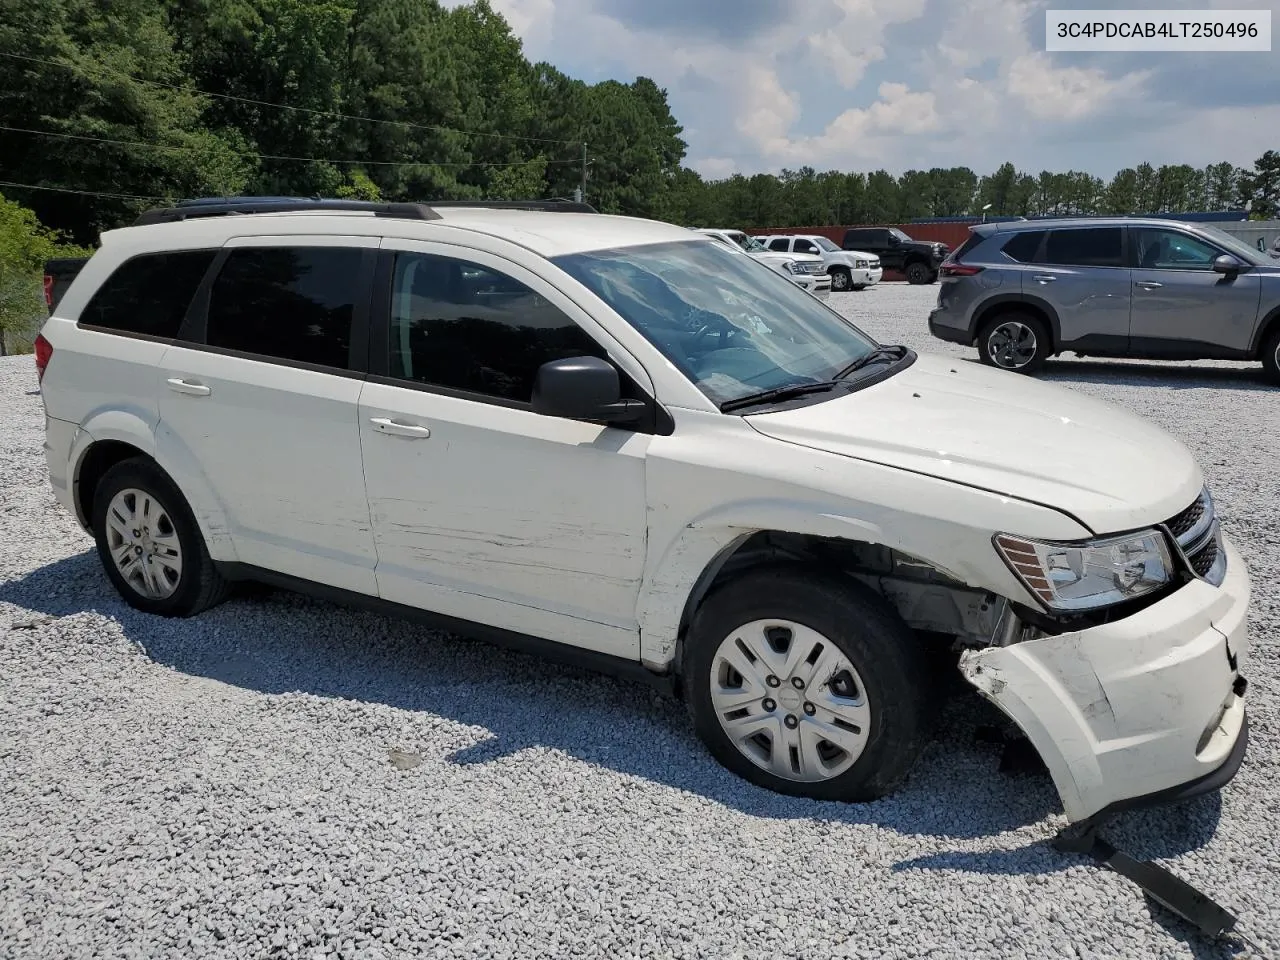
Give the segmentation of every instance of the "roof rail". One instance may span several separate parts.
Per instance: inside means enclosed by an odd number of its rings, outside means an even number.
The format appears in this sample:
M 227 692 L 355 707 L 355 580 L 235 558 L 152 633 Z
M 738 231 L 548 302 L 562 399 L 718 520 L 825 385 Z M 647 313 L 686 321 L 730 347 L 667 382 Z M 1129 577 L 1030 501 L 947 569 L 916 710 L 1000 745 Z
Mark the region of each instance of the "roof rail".
M 151 209 L 141 214 L 134 222 L 135 226 L 177 222 L 189 219 L 231 215 L 312 211 L 363 212 L 382 217 L 419 220 L 438 220 L 441 216 L 433 209 L 455 207 L 530 210 L 552 212 L 596 213 L 596 209 L 587 204 L 563 199 L 503 201 L 465 200 L 434 201 L 426 203 L 379 202 L 313 197 L 214 197 L 180 201 L 173 207 Z
M 379 216 L 421 220 L 439 219 L 439 215 L 423 204 L 411 203 L 393 203 L 321 198 L 253 197 L 227 197 L 183 201 L 172 207 L 152 209 L 141 214 L 133 224 L 137 226 L 183 221 L 189 219 L 228 215 L 309 211 L 366 212 Z

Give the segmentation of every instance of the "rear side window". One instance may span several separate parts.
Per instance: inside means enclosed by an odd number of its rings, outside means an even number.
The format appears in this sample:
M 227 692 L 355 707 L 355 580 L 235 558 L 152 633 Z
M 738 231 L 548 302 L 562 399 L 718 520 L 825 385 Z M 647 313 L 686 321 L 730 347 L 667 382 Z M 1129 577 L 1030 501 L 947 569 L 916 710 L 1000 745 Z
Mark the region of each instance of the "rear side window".
M 769 249 L 774 251 L 787 252 L 789 243 L 788 239 L 782 238 L 778 238 L 770 241 L 768 245 Z
M 1123 267 L 1122 244 L 1122 232 L 1120 227 L 1105 228 L 1089 228 L 1053 231 L 1049 234 L 1043 259 L 1046 264 L 1074 266 Z
M 206 343 L 212 346 L 337 369 L 348 369 L 352 325 L 360 284 L 363 250 L 356 248 L 320 247 L 268 247 L 232 249 L 212 287 L 208 312 Z
M 955 261 L 960 261 L 963 256 L 979 244 L 983 240 L 980 236 L 971 232 L 964 242 L 953 252 L 952 257 Z
M 79 317 L 79 324 L 118 332 L 170 339 L 176 336 L 192 299 L 217 251 L 186 251 L 142 255 L 131 259 L 120 265 L 94 294 Z
M 1026 264 L 1035 263 L 1046 231 L 1029 231 L 1014 234 L 1004 246 L 1002 252 L 1017 262 Z

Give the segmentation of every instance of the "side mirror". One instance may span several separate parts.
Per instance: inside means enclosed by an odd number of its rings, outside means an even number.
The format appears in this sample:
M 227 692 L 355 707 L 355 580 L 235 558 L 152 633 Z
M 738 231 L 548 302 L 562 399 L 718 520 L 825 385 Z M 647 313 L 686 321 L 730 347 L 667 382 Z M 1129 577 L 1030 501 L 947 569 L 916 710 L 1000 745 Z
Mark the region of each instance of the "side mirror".
M 1218 273 L 1222 274 L 1231 275 L 1239 273 L 1244 268 L 1244 264 L 1236 258 L 1228 254 L 1224 254 L 1213 260 L 1213 270 Z
M 540 366 L 535 376 L 531 401 L 535 413 L 567 419 L 615 422 L 630 422 L 640 419 L 646 411 L 646 404 L 638 400 L 621 398 L 620 378 L 617 369 L 608 361 L 595 357 L 584 356 L 548 362 Z

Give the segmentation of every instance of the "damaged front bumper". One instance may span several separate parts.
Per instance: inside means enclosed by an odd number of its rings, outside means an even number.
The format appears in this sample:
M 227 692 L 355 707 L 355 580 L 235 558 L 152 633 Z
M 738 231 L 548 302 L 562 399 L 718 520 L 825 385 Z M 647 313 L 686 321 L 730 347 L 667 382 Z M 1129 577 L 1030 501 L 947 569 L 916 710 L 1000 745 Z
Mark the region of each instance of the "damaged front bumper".
M 1178 800 L 1218 788 L 1232 778 L 1242 762 L 1247 738 L 1243 673 L 1248 653 L 1246 616 L 1250 593 L 1249 575 L 1241 558 L 1224 537 L 1228 571 L 1220 588 L 1198 579 L 1133 616 L 1095 628 L 966 652 L 960 663 L 962 674 L 1021 728 L 1047 766 L 1071 822 L 1084 820 L 1106 811 Z

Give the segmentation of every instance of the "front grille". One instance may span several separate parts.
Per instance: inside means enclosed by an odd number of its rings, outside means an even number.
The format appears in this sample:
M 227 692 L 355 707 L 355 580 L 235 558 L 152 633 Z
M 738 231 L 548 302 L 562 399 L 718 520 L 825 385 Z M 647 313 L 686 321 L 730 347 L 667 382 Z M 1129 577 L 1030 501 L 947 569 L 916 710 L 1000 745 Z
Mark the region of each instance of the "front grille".
M 1192 572 L 1198 577 L 1219 586 L 1225 577 L 1226 557 L 1211 495 L 1206 488 L 1191 505 L 1166 522 L 1165 526 L 1176 541 L 1179 552 Z
M 1204 515 L 1206 506 L 1204 493 L 1192 505 L 1168 521 L 1167 525 L 1175 537 L 1180 539 L 1194 528 Z
M 1212 539 L 1198 553 L 1189 558 L 1192 567 L 1201 578 L 1208 576 L 1219 556 L 1219 549 L 1216 539 Z

